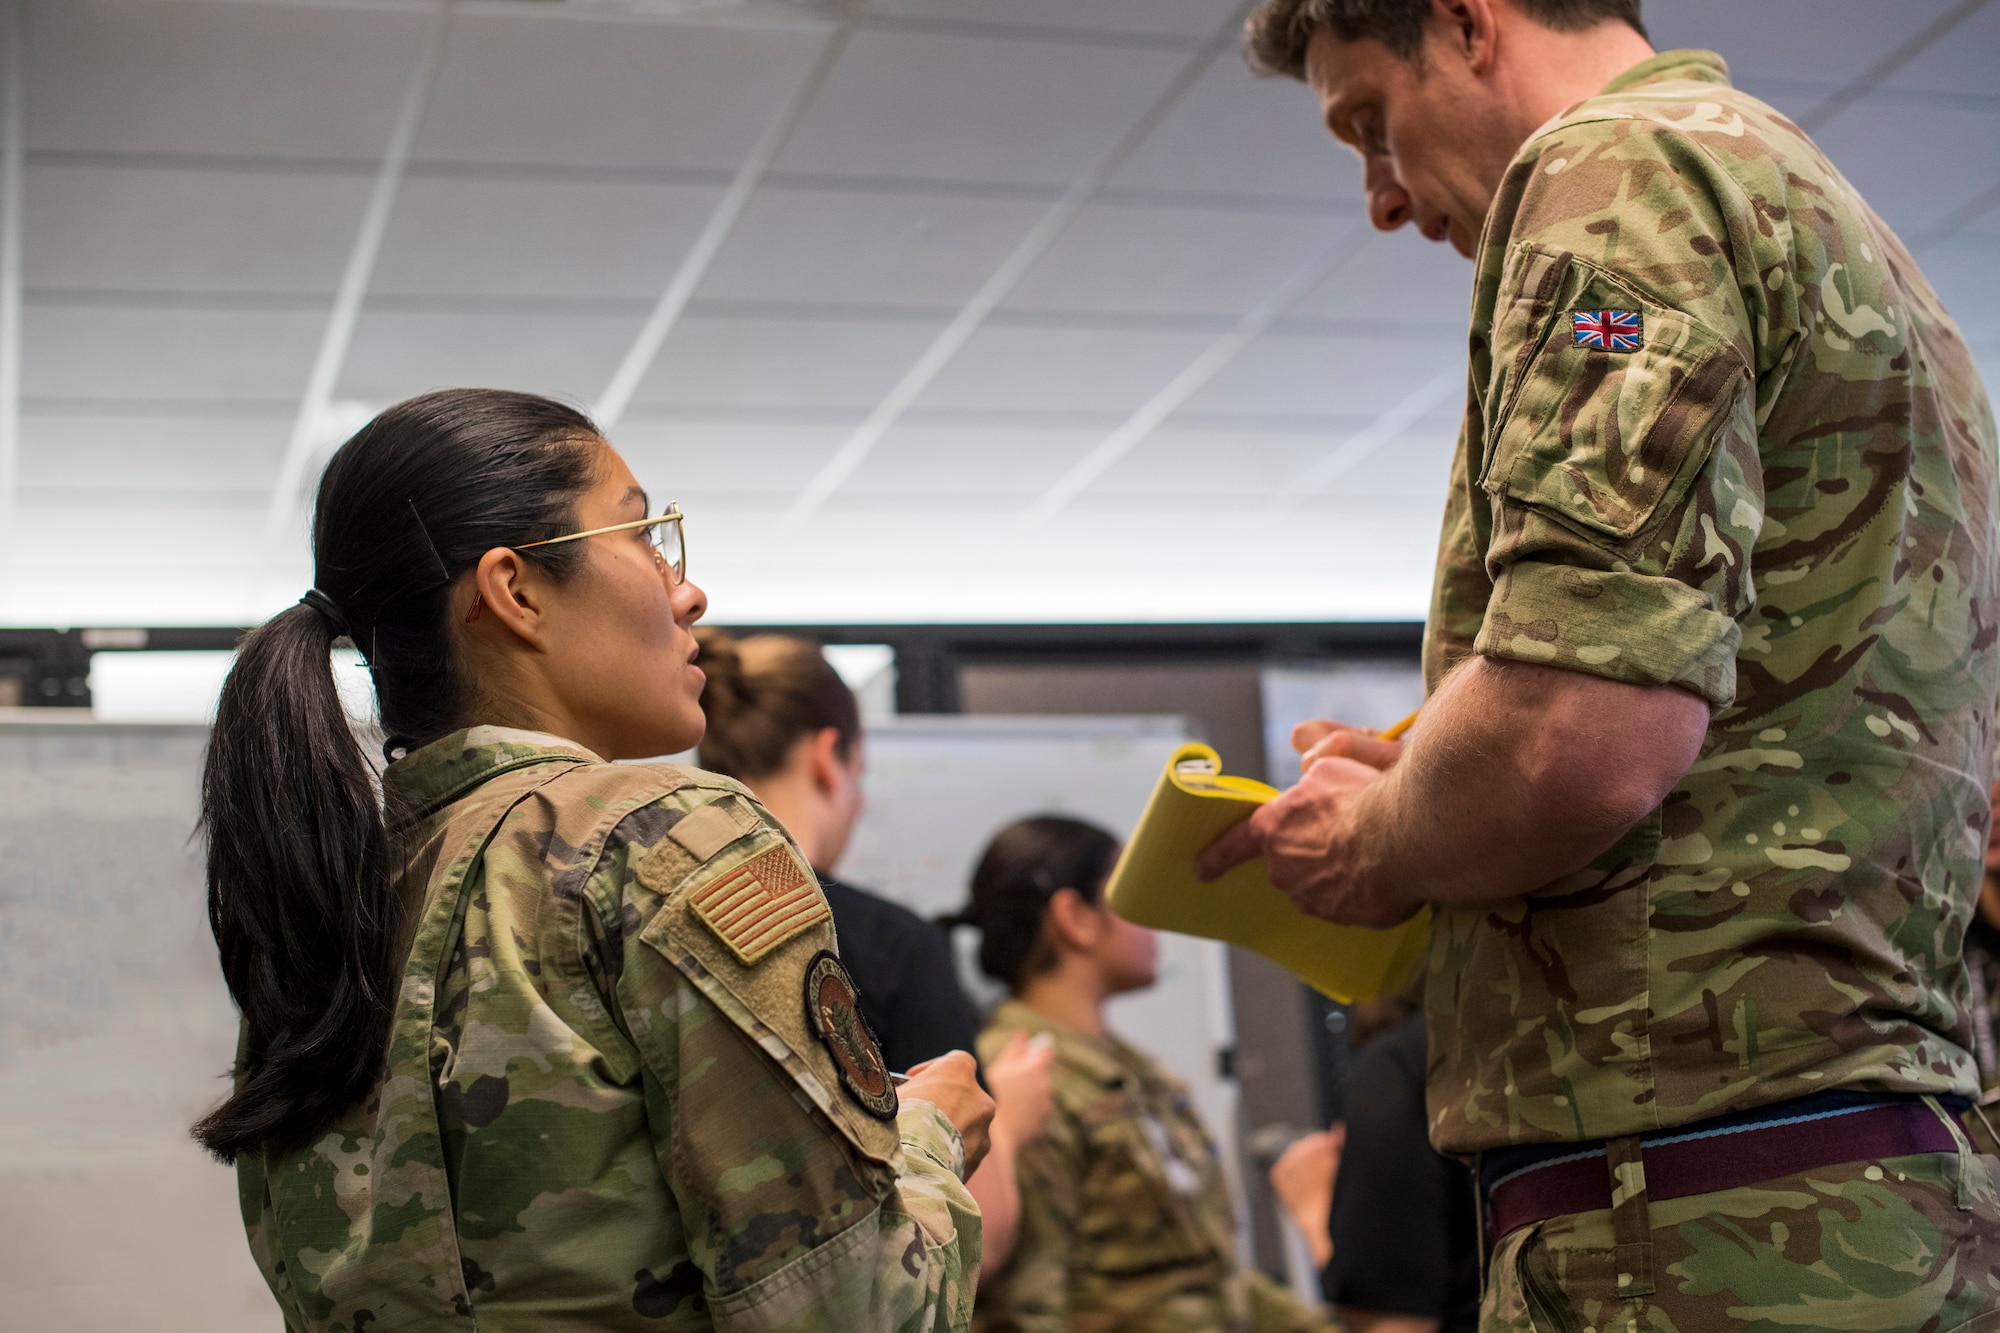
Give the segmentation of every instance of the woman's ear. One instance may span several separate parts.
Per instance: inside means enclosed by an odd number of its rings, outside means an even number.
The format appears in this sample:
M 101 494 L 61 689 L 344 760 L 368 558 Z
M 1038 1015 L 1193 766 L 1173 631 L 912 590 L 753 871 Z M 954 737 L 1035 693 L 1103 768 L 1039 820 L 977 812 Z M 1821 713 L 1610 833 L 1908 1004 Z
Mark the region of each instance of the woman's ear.
M 532 647 L 544 648 L 547 611 L 543 583 L 538 571 L 512 549 L 501 547 L 487 551 L 473 571 L 472 594 L 465 619 L 469 625 L 481 623 L 486 617 L 470 615 L 471 607 L 481 605 L 492 613 L 493 621 Z
M 810 775 L 815 788 L 823 794 L 830 794 L 837 790 L 846 778 L 847 762 L 841 755 L 841 735 L 837 728 L 825 727 L 811 737 L 809 753 Z
M 1101 907 L 1088 901 L 1074 888 L 1062 888 L 1050 898 L 1045 919 L 1053 942 L 1059 947 L 1086 953 L 1096 948 L 1107 925 Z

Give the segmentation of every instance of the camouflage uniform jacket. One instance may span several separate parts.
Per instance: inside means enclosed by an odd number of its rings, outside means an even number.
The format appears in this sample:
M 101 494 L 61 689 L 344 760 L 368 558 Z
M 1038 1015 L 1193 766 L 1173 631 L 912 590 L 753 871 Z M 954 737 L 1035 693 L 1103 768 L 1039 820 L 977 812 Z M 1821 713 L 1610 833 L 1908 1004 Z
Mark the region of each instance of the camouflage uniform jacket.
M 1316 1330 L 1326 1325 L 1258 1275 L 1242 1273 L 1236 1265 L 1234 1212 L 1216 1151 L 1182 1084 L 1151 1058 L 1109 1035 L 1098 1039 L 1051 1022 L 1016 1001 L 1001 1004 L 980 1040 L 981 1059 L 992 1061 L 1014 1031 L 1049 1034 L 1054 1041 L 1053 1110 L 1040 1136 L 1022 1150 L 1017 1163 L 1022 1209 L 1016 1244 L 1006 1265 L 981 1287 L 974 1326 L 983 1333 L 1109 1333 L 1120 1329 L 1153 1333 L 1237 1333 L 1254 1328 Z
M 966 1327 L 978 1260 L 978 1212 L 957 1176 L 963 1150 L 951 1125 L 927 1102 L 896 1103 L 887 1075 L 846 1032 L 822 1038 L 805 998 L 809 977 L 830 985 L 817 1012 L 843 1012 L 832 928 L 816 883 L 784 833 L 739 784 L 695 769 L 609 763 L 554 737 L 482 726 L 441 739 L 390 765 L 385 780 L 420 809 L 406 881 L 417 915 L 382 1083 L 306 1151 L 239 1161 L 240 1194 L 253 1252 L 295 1333 L 465 1329 L 728 1330 L 940 1330 Z
M 1472 652 L 1697 693 L 1714 712 L 1699 758 L 1662 805 L 1587 869 L 1520 899 L 1440 910 L 1431 955 L 1432 1137 L 1445 1150 L 1629 1135 L 1839 1086 L 1964 1094 L 1976 1091 L 1959 948 L 1980 878 L 1996 704 L 1995 434 L 1992 412 L 1962 338 L 1903 246 L 1796 125 L 1732 87 L 1718 56 L 1678 50 L 1642 63 L 1531 135 L 1501 182 L 1475 261 L 1468 409 L 1454 467 L 1425 659 L 1430 684 Z

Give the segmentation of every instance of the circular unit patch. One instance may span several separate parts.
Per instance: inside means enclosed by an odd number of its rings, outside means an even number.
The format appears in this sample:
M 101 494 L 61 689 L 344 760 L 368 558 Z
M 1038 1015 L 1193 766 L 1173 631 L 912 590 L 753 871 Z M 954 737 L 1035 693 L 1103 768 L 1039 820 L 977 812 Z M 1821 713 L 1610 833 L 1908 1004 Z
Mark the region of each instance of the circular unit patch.
M 871 1115 L 884 1121 L 895 1119 L 899 1105 L 896 1090 L 878 1045 L 858 1009 L 857 990 L 848 972 L 832 952 L 822 950 L 814 956 L 807 967 L 804 1000 L 808 1026 L 832 1055 L 844 1090 Z

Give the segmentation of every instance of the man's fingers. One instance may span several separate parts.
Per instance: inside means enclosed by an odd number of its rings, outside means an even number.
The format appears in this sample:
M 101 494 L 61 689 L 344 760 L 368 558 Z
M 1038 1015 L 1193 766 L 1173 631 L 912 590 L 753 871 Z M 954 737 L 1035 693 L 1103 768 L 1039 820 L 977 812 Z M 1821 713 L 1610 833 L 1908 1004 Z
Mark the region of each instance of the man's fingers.
M 1324 719 L 1313 719 L 1296 724 L 1291 733 L 1291 745 L 1296 752 L 1303 754 L 1309 751 L 1333 732 L 1346 729 L 1344 724 Z
M 1301 754 L 1301 769 L 1307 769 L 1320 760 L 1330 758 L 1350 759 L 1378 770 L 1386 770 L 1398 761 L 1406 743 L 1402 741 L 1386 741 L 1359 729 L 1341 728 L 1327 733 L 1311 748 Z
M 1197 856 L 1195 863 L 1197 877 L 1204 882 L 1212 882 L 1236 866 L 1256 858 L 1262 853 L 1262 837 L 1253 827 L 1253 820 L 1246 818 L 1231 827 Z

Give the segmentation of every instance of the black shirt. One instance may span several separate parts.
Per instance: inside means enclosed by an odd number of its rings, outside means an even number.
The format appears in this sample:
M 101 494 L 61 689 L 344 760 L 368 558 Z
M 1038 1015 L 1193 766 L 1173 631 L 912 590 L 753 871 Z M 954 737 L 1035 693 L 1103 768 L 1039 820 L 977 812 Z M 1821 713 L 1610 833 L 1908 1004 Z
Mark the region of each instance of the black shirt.
M 1349 1096 L 1346 1139 L 1329 1222 L 1334 1255 L 1322 1275 L 1323 1294 L 1335 1305 L 1379 1313 L 1439 1318 L 1445 1333 L 1472 1333 L 1478 1326 L 1479 1283 L 1474 1189 L 1469 1169 L 1430 1147 L 1425 1106 L 1427 1044 L 1423 1014 L 1413 1014 L 1362 1049 Z
M 976 1012 L 960 987 L 943 932 L 900 905 L 822 875 L 820 882 L 833 914 L 841 960 L 855 981 L 862 1015 L 877 1038 L 889 1068 L 899 1072 L 954 1049 L 973 1052 L 979 1028 Z

